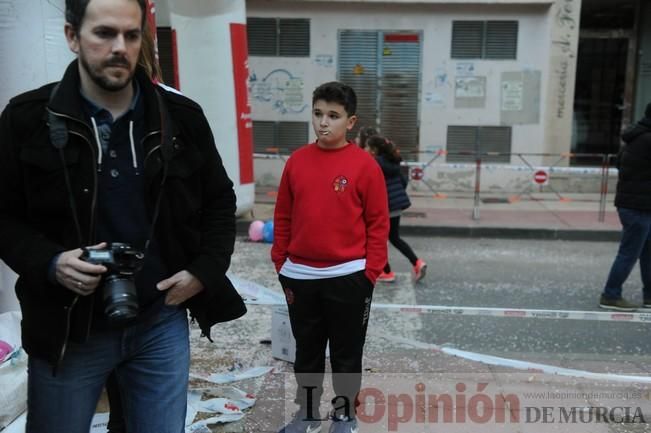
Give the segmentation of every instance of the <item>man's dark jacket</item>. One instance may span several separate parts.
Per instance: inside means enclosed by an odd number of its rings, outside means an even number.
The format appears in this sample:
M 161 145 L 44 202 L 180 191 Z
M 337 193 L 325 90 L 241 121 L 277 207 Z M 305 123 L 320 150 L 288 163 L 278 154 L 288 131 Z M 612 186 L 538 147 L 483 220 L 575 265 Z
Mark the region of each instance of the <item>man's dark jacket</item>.
M 647 116 L 623 133 L 622 138 L 625 143 L 619 153 L 618 160 L 619 175 L 615 200 L 615 206 L 625 208 L 651 211 L 651 117 Z
M 0 257 L 19 275 L 16 290 L 23 316 L 22 329 L 23 346 L 30 355 L 48 360 L 55 365 L 61 361 L 68 340 L 84 342 L 90 331 L 94 302 L 100 302 L 99 295 L 79 296 L 61 285 L 48 283 L 48 268 L 53 257 L 60 252 L 94 244 L 102 240 L 94 238 L 97 202 L 97 146 L 83 112 L 78 64 L 75 60 L 68 68 L 51 100 L 54 83 L 20 95 L 11 100 L 0 117 Z M 153 85 L 139 68 L 136 75 L 146 107 L 144 139 L 146 208 L 151 222 L 160 195 L 159 214 L 154 228 L 161 255 L 171 275 L 185 268 L 201 281 L 205 289 L 185 303 L 207 337 L 213 324 L 238 318 L 247 312 L 243 302 L 225 275 L 234 246 L 236 201 L 233 188 L 216 149 L 211 131 L 200 107 L 191 100 Z M 51 143 L 48 124 L 48 111 L 62 121 L 68 136 L 65 147 L 59 150 Z M 73 213 L 78 217 L 81 234 L 75 228 Z M 65 170 L 69 176 L 69 184 L 65 178 Z

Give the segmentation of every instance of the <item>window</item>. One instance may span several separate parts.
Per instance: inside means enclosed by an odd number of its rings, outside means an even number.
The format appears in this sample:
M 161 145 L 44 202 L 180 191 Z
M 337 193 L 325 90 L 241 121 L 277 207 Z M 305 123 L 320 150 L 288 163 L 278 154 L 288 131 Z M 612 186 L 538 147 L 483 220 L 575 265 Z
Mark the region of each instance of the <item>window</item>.
M 517 53 L 518 21 L 453 21 L 451 55 L 452 59 L 489 59 L 493 60 L 512 59 L 516 59 Z
M 252 17 L 247 19 L 247 34 L 249 51 L 249 55 L 254 56 L 306 57 L 310 56 L 310 19 L 261 18 Z
M 498 153 L 495 155 L 482 155 L 482 161 L 488 163 L 510 163 L 511 141 L 511 127 L 494 126 L 448 126 L 447 135 L 447 151 L 446 162 L 473 162 L 477 159 L 475 155 L 478 145 L 481 153 L 492 152 Z
M 286 122 L 264 121 L 253 121 L 253 131 L 254 153 L 272 153 L 277 149 L 282 154 L 288 154 L 307 143 L 309 139 L 308 133 L 309 129 L 309 122 Z

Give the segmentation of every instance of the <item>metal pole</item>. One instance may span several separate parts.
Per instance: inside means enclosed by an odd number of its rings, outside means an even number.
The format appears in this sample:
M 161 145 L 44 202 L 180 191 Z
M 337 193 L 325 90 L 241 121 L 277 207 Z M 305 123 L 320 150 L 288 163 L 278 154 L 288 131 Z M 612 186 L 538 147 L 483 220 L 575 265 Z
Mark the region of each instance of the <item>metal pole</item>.
M 600 194 L 600 199 L 598 217 L 598 222 L 605 222 L 605 217 L 606 199 L 608 188 L 609 157 L 609 154 L 604 154 L 602 161 L 602 174 Z
M 474 201 L 472 217 L 473 220 L 480 220 L 480 212 L 479 208 L 480 202 L 480 185 L 481 163 L 481 158 L 479 136 L 479 128 L 477 128 L 476 133 L 475 141 L 476 155 L 476 167 L 475 182 Z

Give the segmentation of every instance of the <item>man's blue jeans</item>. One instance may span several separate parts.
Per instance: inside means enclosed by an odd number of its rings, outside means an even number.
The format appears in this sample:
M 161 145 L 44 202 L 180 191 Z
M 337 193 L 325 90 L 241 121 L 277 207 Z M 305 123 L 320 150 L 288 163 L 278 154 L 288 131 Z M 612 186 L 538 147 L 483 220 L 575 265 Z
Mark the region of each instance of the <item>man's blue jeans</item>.
M 28 411 L 26 433 L 88 433 L 93 415 L 104 384 L 111 371 L 115 369 L 120 388 L 128 433 L 183 433 L 186 413 L 189 364 L 189 333 L 186 311 L 177 307 L 164 306 L 158 315 L 146 323 L 136 324 L 121 330 L 93 333 L 88 342 L 81 344 L 69 342 L 65 356 L 56 376 L 52 375 L 52 366 L 43 360 L 30 357 L 28 367 Z
M 630 274 L 635 264 L 639 258 L 644 299 L 651 300 L 651 212 L 625 208 L 617 208 L 618 214 L 623 227 L 622 236 L 618 252 L 609 274 L 603 294 L 606 298 L 617 299 L 622 297 L 622 286 Z

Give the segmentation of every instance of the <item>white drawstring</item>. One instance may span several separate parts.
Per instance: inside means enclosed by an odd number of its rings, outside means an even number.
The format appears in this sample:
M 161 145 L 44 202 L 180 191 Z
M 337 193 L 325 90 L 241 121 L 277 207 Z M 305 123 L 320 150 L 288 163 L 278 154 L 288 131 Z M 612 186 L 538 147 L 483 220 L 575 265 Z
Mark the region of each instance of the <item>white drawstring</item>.
M 138 168 L 136 153 L 135 148 L 135 144 L 133 136 L 133 121 L 131 120 L 129 124 L 129 133 L 131 149 L 133 165 L 133 168 L 137 170 Z
M 100 141 L 98 128 L 95 119 L 91 115 L 91 121 L 92 123 L 95 136 L 96 142 L 98 149 L 98 156 L 97 163 L 99 168 L 101 168 L 102 160 L 102 146 Z

